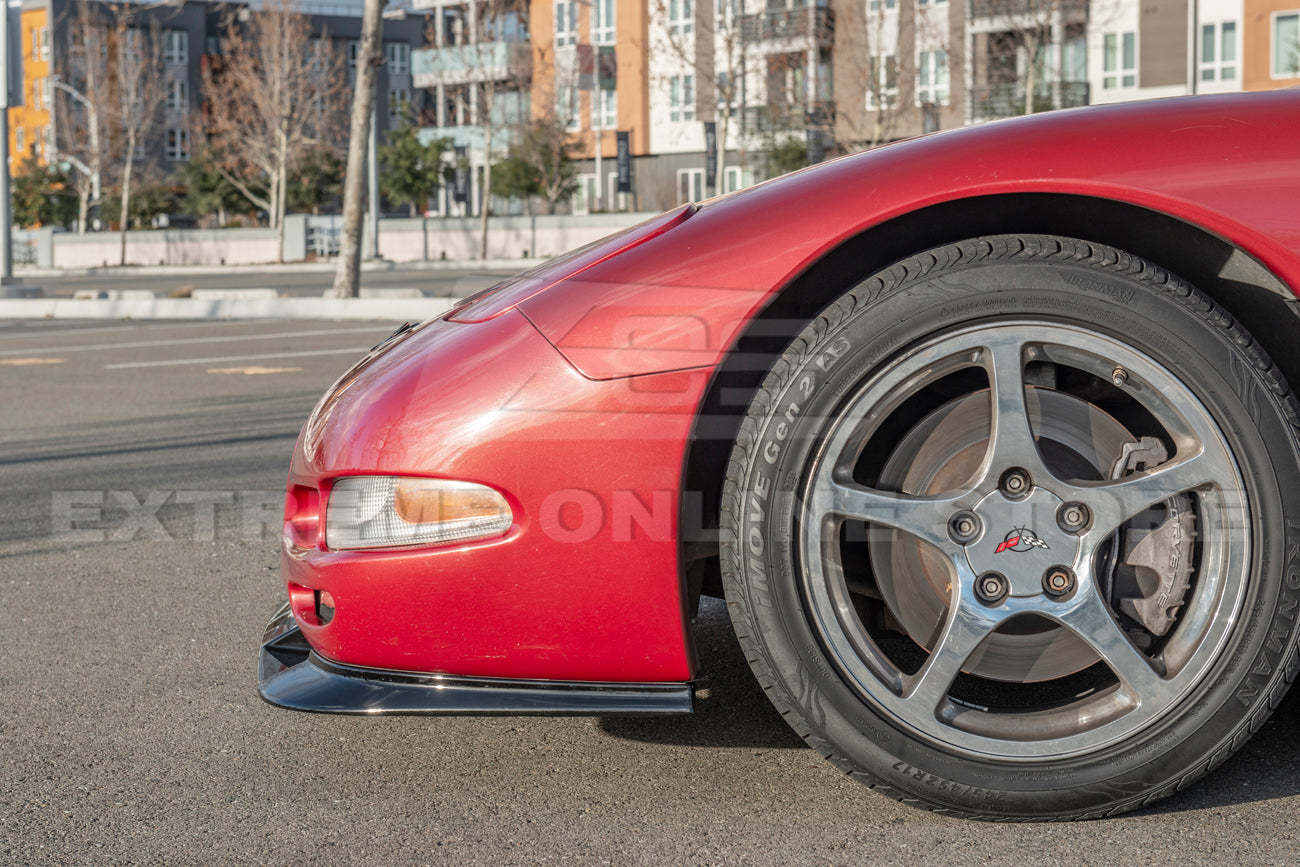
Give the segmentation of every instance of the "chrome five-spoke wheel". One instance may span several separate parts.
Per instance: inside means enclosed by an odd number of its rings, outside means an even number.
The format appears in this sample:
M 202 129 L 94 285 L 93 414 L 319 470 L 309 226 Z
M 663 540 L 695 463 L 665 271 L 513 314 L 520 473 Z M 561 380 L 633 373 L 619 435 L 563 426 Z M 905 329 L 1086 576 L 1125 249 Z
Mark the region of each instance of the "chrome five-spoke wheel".
M 738 442 L 724 496 L 724 576 L 737 632 L 771 698 L 806 738 L 837 764 L 898 797 L 971 816 L 1070 818 L 1129 809 L 1172 790 L 1226 756 L 1285 686 L 1296 633 L 1284 546 L 1297 493 L 1295 406 L 1277 373 L 1244 333 L 1189 287 L 1154 266 L 1109 249 L 1061 238 L 985 238 L 921 255 L 858 284 L 795 341 L 762 387 Z

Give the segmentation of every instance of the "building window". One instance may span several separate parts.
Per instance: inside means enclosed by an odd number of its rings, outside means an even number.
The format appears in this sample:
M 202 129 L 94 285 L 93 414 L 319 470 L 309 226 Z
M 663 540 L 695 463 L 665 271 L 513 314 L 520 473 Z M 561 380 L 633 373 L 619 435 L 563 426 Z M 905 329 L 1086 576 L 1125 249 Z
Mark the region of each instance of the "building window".
M 577 132 L 581 126 L 579 98 L 579 92 L 577 86 L 556 86 L 556 113 L 558 118 L 564 121 L 566 130 L 570 132 Z
M 1236 78 L 1237 47 L 1236 22 L 1232 21 L 1204 24 L 1201 29 L 1200 74 L 1200 80 L 1206 82 L 1218 80 L 1228 80 Z
M 360 49 L 359 41 L 354 40 L 350 40 L 347 45 L 347 50 L 348 66 L 350 70 L 355 70 Z
M 1136 33 L 1132 31 L 1106 34 L 1103 40 L 1103 89 L 1131 88 L 1136 86 Z
M 308 49 L 308 58 L 309 68 L 314 72 L 318 72 L 325 68 L 331 47 L 327 39 L 320 38 L 313 38 L 310 43 Z
M 42 98 L 44 89 L 42 79 L 36 77 L 32 82 L 32 109 L 40 112 L 43 108 Z
M 49 61 L 51 55 L 50 36 L 50 28 L 47 26 L 39 29 L 40 37 L 40 60 L 45 61 Z
M 704 169 L 700 168 L 678 169 L 678 203 L 698 202 L 704 199 Z
M 26 145 L 25 127 L 20 126 L 15 129 L 15 150 L 20 155 L 24 153 Z
M 615 45 L 615 0 L 593 0 L 592 6 L 593 12 L 591 42 L 597 45 Z
M 174 112 L 183 112 L 189 110 L 188 89 L 188 82 L 182 78 L 169 80 L 166 99 L 166 109 Z
M 387 43 L 385 47 L 386 61 L 390 75 L 408 75 L 410 70 L 410 46 L 406 43 Z
M 166 131 L 165 158 L 171 161 L 186 161 L 190 159 L 190 136 L 188 130 L 173 128 Z
M 872 56 L 870 63 L 870 74 L 867 97 L 868 107 L 889 108 L 896 104 L 898 88 L 898 68 L 897 59 L 894 54 Z
M 600 89 L 593 91 L 592 120 L 592 128 L 608 129 L 615 128 L 617 124 L 617 91 Z
M 1292 78 L 1300 76 L 1300 13 L 1296 12 L 1274 13 L 1272 21 L 1272 78 Z
M 164 33 L 164 61 L 170 65 L 183 65 L 188 63 L 188 32 L 183 30 L 169 30 Z
M 1087 83 L 1087 47 L 1086 38 L 1081 36 L 1066 39 L 1062 46 L 1061 77 L 1064 82 Z
M 670 81 L 670 120 L 674 122 L 695 120 L 695 101 L 694 78 L 693 74 L 671 76 Z
M 562 47 L 577 45 L 577 10 L 575 0 L 562 0 L 555 5 L 555 47 Z
M 942 50 L 920 52 L 918 68 L 918 104 L 930 103 L 946 105 L 949 101 L 949 69 L 947 52 Z
M 870 12 L 879 12 L 882 7 L 882 0 L 870 0 L 869 5 Z M 897 0 L 883 0 L 883 7 L 886 11 L 895 10 L 897 6 Z
M 41 58 L 41 28 L 33 27 L 30 28 L 31 46 L 31 57 L 32 61 L 39 61 Z
M 411 122 L 411 92 L 409 87 L 398 86 L 389 88 L 387 102 L 389 122 L 389 128 L 395 128 L 403 126 Z
M 678 37 L 690 35 L 693 31 L 694 15 L 694 0 L 669 0 L 669 32 L 671 36 Z
M 753 181 L 752 172 L 747 171 L 738 166 L 727 166 L 725 173 L 725 192 L 732 192 L 752 185 Z

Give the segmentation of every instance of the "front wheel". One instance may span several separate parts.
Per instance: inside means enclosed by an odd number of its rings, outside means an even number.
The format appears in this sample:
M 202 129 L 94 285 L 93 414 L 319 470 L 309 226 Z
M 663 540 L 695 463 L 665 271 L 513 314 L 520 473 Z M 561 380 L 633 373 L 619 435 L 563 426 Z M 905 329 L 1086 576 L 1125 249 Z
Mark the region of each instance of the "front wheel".
M 988 237 L 932 250 L 880 272 L 847 292 L 808 326 L 771 370 L 752 405 L 732 455 L 723 498 L 723 576 L 734 625 L 761 684 L 798 732 L 829 759 L 875 788 L 933 809 L 986 818 L 1059 819 L 1118 813 L 1172 792 L 1223 760 L 1261 724 L 1295 675 L 1300 583 L 1300 487 L 1296 404 L 1276 369 L 1240 326 L 1193 288 L 1153 265 L 1109 248 L 1058 237 Z

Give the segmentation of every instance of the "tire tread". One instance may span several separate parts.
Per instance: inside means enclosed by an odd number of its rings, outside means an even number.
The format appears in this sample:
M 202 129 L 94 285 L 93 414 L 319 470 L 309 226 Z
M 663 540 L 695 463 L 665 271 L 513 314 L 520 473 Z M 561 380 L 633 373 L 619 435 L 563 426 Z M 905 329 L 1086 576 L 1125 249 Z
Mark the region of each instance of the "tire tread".
M 929 802 L 865 770 L 841 753 L 811 724 L 771 669 L 763 638 L 750 626 L 752 603 L 743 583 L 738 542 L 726 528 L 738 526 L 743 478 L 752 462 L 763 420 L 802 364 L 828 336 L 879 298 L 937 271 L 1005 260 L 1046 259 L 1111 270 L 1145 284 L 1191 310 L 1219 331 L 1264 385 L 1293 432 L 1293 450 L 1300 441 L 1300 409 L 1290 386 L 1259 343 L 1220 305 L 1168 271 L 1116 249 L 1072 239 L 1033 235 L 976 238 L 930 250 L 889 266 L 843 293 L 804 328 L 763 380 L 741 426 L 727 469 L 720 509 L 722 582 L 736 636 L 760 686 L 792 729 L 833 766 L 877 792 L 905 804 L 942 815 L 997 822 L 1070 821 L 1113 816 L 1148 805 L 1189 786 L 1226 760 L 1263 726 L 1300 671 L 1299 617 L 1291 630 L 1283 665 L 1279 665 L 1264 696 L 1208 757 L 1174 779 L 1153 784 L 1150 789 L 1120 801 L 1103 811 L 1093 809 L 1042 816 L 1012 816 Z

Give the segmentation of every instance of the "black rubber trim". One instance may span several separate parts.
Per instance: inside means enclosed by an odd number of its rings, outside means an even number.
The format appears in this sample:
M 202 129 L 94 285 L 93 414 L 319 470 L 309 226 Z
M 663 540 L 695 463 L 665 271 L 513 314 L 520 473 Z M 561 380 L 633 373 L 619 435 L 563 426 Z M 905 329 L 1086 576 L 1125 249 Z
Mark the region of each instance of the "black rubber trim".
M 267 628 L 259 660 L 259 692 L 264 700 L 279 707 L 310 712 L 348 714 L 465 715 L 615 715 L 688 713 L 693 711 L 693 686 L 688 683 L 606 683 L 463 677 L 380 670 L 343 665 L 318 656 L 310 648 L 292 620 L 287 603 L 277 610 Z

